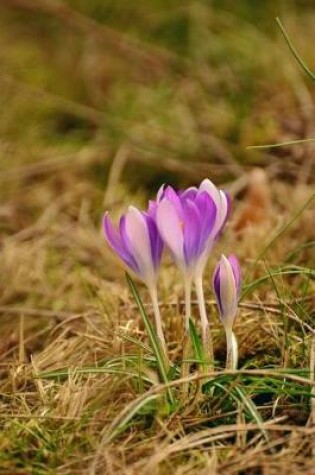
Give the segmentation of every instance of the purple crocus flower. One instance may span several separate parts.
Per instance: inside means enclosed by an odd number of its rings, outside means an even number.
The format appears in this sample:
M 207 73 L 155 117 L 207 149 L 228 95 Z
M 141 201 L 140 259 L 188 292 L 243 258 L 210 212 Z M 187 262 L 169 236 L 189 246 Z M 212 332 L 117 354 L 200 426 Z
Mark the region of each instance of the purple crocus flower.
M 227 369 L 235 369 L 237 366 L 237 342 L 234 334 L 232 330 L 234 321 L 237 313 L 241 286 L 241 274 L 238 259 L 233 255 L 226 258 L 223 254 L 215 269 L 213 279 L 213 287 L 222 323 L 225 329 L 227 341 Z
M 105 237 L 110 247 L 131 270 L 140 277 L 147 286 L 151 297 L 154 311 L 157 334 L 162 344 L 167 359 L 167 354 L 166 345 L 163 331 L 157 296 L 157 274 L 161 259 L 163 248 L 163 242 L 158 232 L 158 230 L 150 209 L 146 212 L 139 211 L 136 207 L 130 206 L 127 212 L 120 219 L 118 228 L 114 227 L 107 212 L 104 217 L 103 222 Z
M 205 351 L 210 361 L 213 361 L 213 344 L 206 310 L 203 287 L 203 276 L 206 263 L 214 245 L 221 234 L 226 223 L 231 207 L 231 201 L 229 195 L 225 192 L 217 188 L 209 179 L 204 179 L 198 188 L 191 187 L 182 194 L 190 196 L 199 192 L 206 192 L 215 204 L 216 210 L 216 218 L 204 250 L 197 262 L 194 274 L 194 283 L 196 291 L 201 321 L 202 339 Z M 211 364 L 208 369 L 213 370 L 213 368 Z
M 130 269 L 136 274 L 149 286 L 151 286 L 156 283 L 158 269 L 161 259 L 163 247 L 163 242 L 160 237 L 154 220 L 149 212 L 142 212 L 130 205 L 126 214 L 120 218 L 119 227 L 115 228 L 112 223 L 108 213 L 105 214 L 103 222 L 105 235 L 108 243 L 113 250 Z
M 191 311 L 191 287 L 196 268 L 201 257 L 203 255 L 216 222 L 216 216 L 217 212 L 215 203 L 211 196 L 205 191 L 191 188 L 183 192 L 176 193 L 171 186 L 164 188 L 163 186 L 158 193 L 156 202 L 151 202 L 150 207 L 152 215 L 155 216 L 156 221 L 159 232 L 164 242 L 170 250 L 176 263 L 183 273 L 185 284 L 185 307 L 186 311 L 185 326 L 186 331 L 188 331 Z
M 215 205 L 216 213 L 215 221 L 209 234 L 207 244 L 198 262 L 196 272 L 198 275 L 202 274 L 208 258 L 213 246 L 222 232 L 231 210 L 231 200 L 229 194 L 226 192 L 217 188 L 209 179 L 204 179 L 200 185 L 199 188 L 193 187 L 187 189 L 181 194 L 182 198 L 195 196 L 199 193 L 207 193 Z
M 206 313 L 203 289 L 203 272 L 210 253 L 214 244 L 224 228 L 230 209 L 230 198 L 224 191 L 218 189 L 209 179 L 204 179 L 198 188 L 192 187 L 177 193 L 170 187 L 161 187 L 158 193 L 156 202 L 150 202 L 150 208 L 155 218 L 161 235 L 164 241 L 170 249 L 178 265 L 183 270 L 185 281 L 186 309 L 186 328 L 190 312 L 190 302 L 191 280 L 195 284 L 200 312 L 202 332 L 202 337 L 205 348 L 208 347 L 209 358 L 213 360 L 211 336 L 208 329 L 209 325 Z
M 169 248 L 178 266 L 186 273 L 192 275 L 197 262 L 205 249 L 209 237 L 215 224 L 216 218 L 216 207 L 214 202 L 207 192 L 199 191 L 177 193 L 169 186 L 159 192 L 156 204 L 151 204 L 152 214 L 156 216 L 156 221 L 158 229 L 165 243 Z

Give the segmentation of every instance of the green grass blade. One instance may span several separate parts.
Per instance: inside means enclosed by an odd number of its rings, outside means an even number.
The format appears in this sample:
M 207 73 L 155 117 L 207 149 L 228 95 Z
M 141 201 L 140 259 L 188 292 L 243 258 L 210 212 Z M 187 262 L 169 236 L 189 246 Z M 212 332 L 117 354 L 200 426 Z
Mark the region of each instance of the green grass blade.
M 285 262 L 291 263 L 297 256 L 300 252 L 309 248 L 315 247 L 315 240 L 312 241 L 305 242 L 303 243 L 298 245 L 292 250 L 288 253 L 285 259 Z M 313 253 L 314 257 L 315 260 L 315 253 Z
M 303 275 L 308 276 L 311 278 L 315 278 L 315 270 L 308 268 L 301 267 L 295 266 L 285 266 L 285 267 L 272 271 L 272 270 L 263 276 L 255 280 L 249 284 L 243 286 L 243 290 L 240 301 L 252 290 L 253 290 L 258 286 L 263 283 L 267 281 L 271 278 L 275 276 L 290 275 Z
M 116 335 L 128 342 L 132 343 L 142 349 L 152 354 L 152 349 L 139 340 L 128 335 L 118 332 L 116 332 Z
M 152 348 L 154 354 L 156 358 L 157 363 L 161 379 L 166 384 L 170 382 L 168 377 L 166 363 L 166 359 L 156 333 L 147 315 L 144 307 L 138 292 L 132 279 L 128 273 L 126 273 L 126 279 L 135 301 L 138 307 L 140 314 L 145 326 Z M 170 388 L 167 388 L 168 397 L 171 403 L 174 404 L 174 400 L 172 392 Z
M 294 46 L 293 45 L 288 34 L 285 29 L 282 23 L 278 17 L 276 17 L 276 20 L 278 25 L 287 44 L 291 52 L 295 58 L 298 63 L 310 78 L 314 81 L 315 81 L 315 74 L 311 71 L 307 65 L 298 53 Z
M 156 400 L 160 395 L 150 395 L 140 400 L 136 400 L 136 402 L 131 404 L 116 417 L 109 428 L 107 430 L 102 440 L 102 446 L 108 443 L 121 432 L 125 429 L 127 425 L 131 420 L 143 407 L 152 402 Z
M 256 258 L 253 264 L 253 270 L 257 266 L 260 260 L 264 257 L 266 253 L 278 239 L 281 236 L 287 231 L 290 227 L 301 215 L 304 211 L 311 204 L 315 197 L 315 192 L 310 195 L 310 196 L 304 204 L 297 211 L 291 218 L 288 222 L 283 225 L 270 239 Z M 249 291 L 245 289 L 252 285 L 250 284 L 246 285 L 243 285 L 243 289 L 246 291 L 243 293 L 241 299 Z M 247 282 L 248 274 L 247 272 L 244 277 L 244 282 Z
M 273 236 L 258 256 L 255 262 L 256 263 L 264 256 L 267 251 L 274 243 L 279 237 L 283 235 L 286 230 L 299 218 L 302 213 L 310 204 L 314 199 L 315 197 L 315 193 L 312 193 L 310 197 L 307 200 L 302 206 L 284 226 Z
M 189 331 L 195 358 L 196 361 L 202 363 L 205 361 L 205 357 L 202 345 L 199 336 L 198 336 L 196 328 L 192 319 L 189 319 Z
M 315 138 L 306 138 L 308 139 L 303 139 L 290 141 L 275 143 L 273 144 L 255 145 L 246 146 L 246 150 L 256 150 L 263 149 L 261 150 L 272 148 L 276 148 L 294 145 L 300 144 L 311 143 L 315 143 Z
M 237 393 L 244 404 L 247 410 L 251 417 L 257 424 L 261 431 L 264 436 L 265 439 L 269 444 L 270 440 L 267 432 L 264 428 L 263 425 L 263 421 L 258 410 L 257 409 L 255 404 L 245 393 L 241 388 L 237 387 L 233 390 Z

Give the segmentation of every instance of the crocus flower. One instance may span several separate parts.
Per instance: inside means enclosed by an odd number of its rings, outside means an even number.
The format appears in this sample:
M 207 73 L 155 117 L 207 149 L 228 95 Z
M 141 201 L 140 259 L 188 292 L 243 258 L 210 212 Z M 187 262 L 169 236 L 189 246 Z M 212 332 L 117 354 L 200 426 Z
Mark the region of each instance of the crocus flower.
M 186 317 L 185 322 L 185 328 L 188 332 L 189 324 L 189 319 L 191 311 L 191 289 L 192 281 L 198 261 L 202 255 L 207 245 L 209 237 L 212 231 L 216 221 L 216 208 L 214 200 L 204 191 L 194 190 L 190 193 L 176 193 L 171 187 L 159 190 L 156 203 L 151 203 L 151 212 L 155 216 L 158 229 L 165 244 L 169 247 L 174 259 L 184 276 L 185 284 Z
M 225 329 L 227 341 L 227 367 L 230 369 L 236 369 L 237 365 L 237 342 L 233 332 L 233 325 L 238 309 L 238 304 L 241 286 L 241 274 L 238 259 L 233 255 L 226 258 L 223 254 L 215 269 L 213 279 L 213 287 L 222 323 Z
M 199 187 L 191 187 L 177 194 L 171 187 L 161 187 L 158 193 L 156 202 L 151 202 L 152 215 L 155 216 L 161 236 L 170 249 L 178 265 L 182 270 L 185 276 L 186 318 L 185 325 L 187 330 L 190 313 L 190 303 L 191 283 L 194 282 L 196 290 L 201 321 L 202 339 L 205 351 L 209 360 L 213 360 L 212 340 L 205 305 L 203 287 L 203 274 L 206 263 L 214 244 L 224 228 L 230 209 L 230 198 L 224 191 L 218 189 L 209 179 L 204 179 Z M 190 211 L 197 208 L 197 213 L 187 213 L 186 209 Z
M 120 218 L 118 229 L 113 225 L 108 213 L 105 214 L 103 222 L 105 237 L 109 245 L 125 264 L 128 267 L 147 285 L 152 299 L 155 316 L 156 326 L 158 336 L 166 353 L 166 348 L 157 298 L 157 274 L 161 259 L 163 248 L 163 243 L 150 210 L 147 212 L 143 212 L 132 206 L 129 206 L 127 213 Z
M 199 193 L 206 192 L 215 204 L 216 212 L 215 222 L 211 230 L 208 241 L 208 245 L 205 250 L 205 254 L 210 251 L 209 246 L 213 246 L 214 243 L 217 239 L 221 233 L 227 220 L 230 210 L 230 198 L 228 194 L 224 191 L 219 189 L 208 179 L 204 179 L 200 184 L 199 188 L 191 187 L 181 193 L 182 198 L 188 197 L 192 197 Z
M 157 273 L 161 259 L 163 247 L 163 243 L 159 235 L 155 222 L 150 213 L 139 211 L 136 207 L 130 206 L 126 214 L 120 218 L 119 229 L 117 229 L 113 226 L 108 213 L 105 214 L 103 223 L 104 227 L 105 236 L 109 245 L 129 268 L 142 279 L 147 286 L 149 287 L 156 283 L 157 277 Z
M 191 196 L 194 194 L 203 193 L 207 193 L 215 205 L 216 213 L 214 222 L 208 237 L 207 242 L 202 253 L 199 257 L 195 267 L 194 278 L 194 282 L 196 290 L 201 318 L 202 326 L 206 327 L 208 324 L 205 307 L 203 288 L 203 275 L 206 263 L 214 245 L 221 233 L 226 223 L 230 210 L 230 198 L 228 194 L 222 190 L 218 189 L 209 179 L 204 179 L 198 188 L 188 188 L 181 196 Z
M 207 317 L 203 287 L 203 276 L 205 267 L 210 254 L 215 243 L 222 232 L 227 220 L 230 210 L 230 198 L 228 194 L 222 190 L 218 189 L 209 179 L 204 179 L 198 188 L 192 187 L 183 192 L 182 196 L 192 196 L 205 191 L 215 203 L 216 213 L 215 221 L 203 252 L 200 256 L 197 262 L 193 278 L 197 296 L 199 310 L 201 321 L 202 339 L 205 353 L 209 362 L 213 361 L 213 347 L 212 338 L 209 326 L 209 322 Z M 207 367 L 212 371 L 213 367 L 212 364 Z

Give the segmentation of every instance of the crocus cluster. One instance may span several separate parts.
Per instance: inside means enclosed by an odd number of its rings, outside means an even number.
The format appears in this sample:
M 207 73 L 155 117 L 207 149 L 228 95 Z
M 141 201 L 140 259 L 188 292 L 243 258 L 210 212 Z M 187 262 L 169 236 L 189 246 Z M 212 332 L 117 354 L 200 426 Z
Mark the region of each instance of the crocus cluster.
M 208 346 L 212 349 L 206 353 L 213 359 L 212 344 L 203 291 L 203 276 L 206 263 L 213 247 L 223 230 L 230 212 L 230 199 L 227 193 L 217 188 L 209 179 L 205 179 L 198 187 L 191 187 L 182 191 L 176 191 L 170 186 L 162 186 L 158 192 L 155 200 L 150 201 L 146 211 L 140 211 L 131 205 L 120 219 L 118 227 L 113 225 L 108 213 L 105 214 L 103 223 L 105 236 L 109 245 L 125 264 L 129 268 L 146 284 L 152 299 L 157 334 L 166 354 L 166 346 L 157 296 L 157 284 L 158 272 L 164 247 L 168 248 L 175 263 L 183 276 L 185 292 L 185 307 L 184 330 L 188 333 L 191 310 L 191 293 L 194 285 L 197 294 L 201 323 L 202 341 L 206 351 Z M 232 326 L 237 310 L 241 279 L 238 262 L 235 256 L 222 257 L 215 270 L 213 286 L 222 322 L 225 328 L 227 337 L 229 367 L 236 367 L 236 341 L 232 331 Z

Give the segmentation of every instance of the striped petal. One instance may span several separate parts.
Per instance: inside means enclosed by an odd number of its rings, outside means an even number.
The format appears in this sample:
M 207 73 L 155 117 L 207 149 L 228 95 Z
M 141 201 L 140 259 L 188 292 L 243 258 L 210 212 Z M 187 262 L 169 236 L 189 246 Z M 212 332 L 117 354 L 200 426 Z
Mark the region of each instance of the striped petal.
M 219 204 L 217 208 L 217 216 L 214 233 L 216 235 L 220 234 L 226 222 L 229 215 L 231 206 L 231 202 L 230 195 L 225 192 L 221 190 L 220 191 L 220 199 Z
M 193 200 L 195 199 L 198 192 L 198 189 L 195 187 L 190 187 L 180 193 L 180 198 L 184 200 L 191 199 L 189 200 Z
M 187 200 L 184 206 L 184 252 L 185 260 L 187 267 L 188 267 L 195 263 L 196 259 L 200 253 L 201 229 L 201 218 L 200 214 L 196 205 L 193 201 Z
M 216 222 L 217 212 L 217 208 L 214 201 L 211 196 L 210 196 L 205 192 L 200 192 L 196 197 L 195 202 L 200 214 L 202 218 L 201 223 L 201 241 L 205 244 L 209 237 L 213 236 L 213 232 Z M 205 247 L 203 244 L 203 248 Z
M 148 213 L 144 213 L 144 215 L 149 233 L 151 249 L 151 255 L 154 268 L 157 270 L 159 266 L 161 260 L 163 249 L 163 242 L 159 234 L 154 218 Z M 156 209 L 155 214 L 156 216 Z
M 168 199 L 163 199 L 158 205 L 157 209 L 156 218 L 157 226 L 160 234 L 163 240 L 170 249 L 174 256 L 175 260 L 182 264 L 184 263 L 184 249 L 183 226 L 183 222 L 178 215 L 177 210 L 173 202 Z
M 140 211 L 134 207 L 130 206 L 125 216 L 125 231 L 131 247 L 133 256 L 138 266 L 141 277 L 148 283 L 153 283 L 155 279 L 155 270 L 152 259 L 151 244 L 149 232 L 146 219 Z
M 241 276 L 241 272 L 238 259 L 237 258 L 235 255 L 230 255 L 229 257 L 228 255 L 228 260 L 231 266 L 233 273 L 238 296 L 239 296 L 241 288 L 241 280 L 242 280 Z
M 103 225 L 105 237 L 108 243 L 112 249 L 123 261 L 123 262 L 135 272 L 138 273 L 139 269 L 137 264 L 123 239 L 121 238 L 121 234 L 114 227 L 107 212 L 103 219 Z
M 227 258 L 222 254 L 220 261 L 216 267 L 213 280 L 213 287 L 216 299 L 219 309 L 222 322 L 226 328 L 232 329 L 233 323 L 237 312 L 239 295 L 240 278 L 240 274 L 238 262 L 236 256 L 231 256 Z
M 172 203 L 180 219 L 183 220 L 183 212 L 182 203 L 180 197 L 176 192 L 171 186 L 167 186 L 164 190 L 163 199 L 164 197 L 166 199 Z
M 218 189 L 209 179 L 204 179 L 199 188 L 200 192 L 201 191 L 207 192 L 212 199 L 215 204 L 217 212 L 216 215 L 216 220 L 212 232 L 212 238 L 215 239 L 223 228 L 228 216 L 230 205 L 230 199 L 228 194 L 223 191 Z

